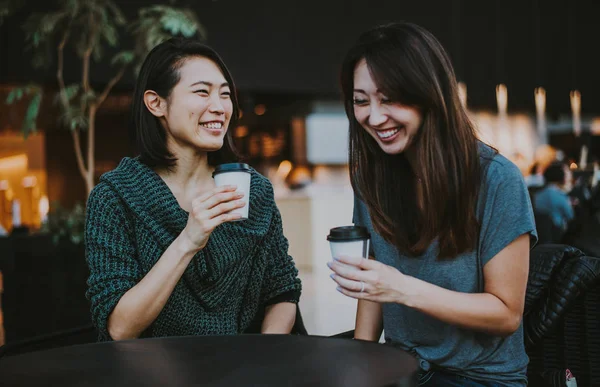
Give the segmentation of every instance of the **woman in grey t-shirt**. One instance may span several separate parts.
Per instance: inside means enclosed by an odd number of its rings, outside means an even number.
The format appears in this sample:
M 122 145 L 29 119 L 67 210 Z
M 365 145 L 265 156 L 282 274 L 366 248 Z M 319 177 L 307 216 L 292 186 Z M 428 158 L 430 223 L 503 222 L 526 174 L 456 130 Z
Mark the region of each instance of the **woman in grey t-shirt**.
M 376 341 L 384 329 L 386 341 L 413 353 L 421 361 L 421 384 L 428 386 L 525 386 L 528 359 L 524 349 L 521 324 L 529 264 L 529 249 L 536 240 L 534 220 L 526 187 L 518 168 L 490 147 L 480 142 L 460 100 L 455 75 L 447 55 L 435 37 L 420 27 L 407 23 L 396 23 L 375 28 L 363 34 L 346 56 L 341 75 L 346 110 L 350 123 L 350 174 L 356 196 L 354 222 L 369 229 L 372 237 L 371 261 L 355 257 L 338 257 L 329 264 L 339 291 L 358 300 L 355 339 Z

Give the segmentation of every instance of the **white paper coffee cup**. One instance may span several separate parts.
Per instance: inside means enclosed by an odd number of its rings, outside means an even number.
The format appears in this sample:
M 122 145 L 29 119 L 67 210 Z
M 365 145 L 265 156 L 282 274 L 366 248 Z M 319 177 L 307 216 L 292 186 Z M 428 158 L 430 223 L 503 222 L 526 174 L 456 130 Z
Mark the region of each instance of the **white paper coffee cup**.
M 218 165 L 215 169 L 213 176 L 216 186 L 234 185 L 237 186 L 236 191 L 244 194 L 244 198 L 240 199 L 245 201 L 244 207 L 231 211 L 231 213 L 240 214 L 242 218 L 235 220 L 238 221 L 248 219 L 249 209 L 251 177 L 251 169 L 249 165 L 244 163 L 230 163 Z
M 340 227 L 332 228 L 327 238 L 330 244 L 331 253 L 333 258 L 344 256 L 353 257 L 361 257 L 368 259 L 369 254 L 370 234 L 365 227 L 357 226 L 344 226 Z

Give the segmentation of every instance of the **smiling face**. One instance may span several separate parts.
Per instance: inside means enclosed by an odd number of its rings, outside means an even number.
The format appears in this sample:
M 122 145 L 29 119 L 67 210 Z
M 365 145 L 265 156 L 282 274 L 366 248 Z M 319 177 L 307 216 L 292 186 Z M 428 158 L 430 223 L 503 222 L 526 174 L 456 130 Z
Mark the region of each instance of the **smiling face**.
M 405 105 L 390 100 L 380 92 L 369 70 L 366 60 L 362 58 L 355 67 L 353 81 L 354 85 L 353 96 L 354 115 L 357 121 L 376 141 L 384 152 L 388 154 L 399 154 L 407 150 L 414 141 L 423 121 L 423 114 L 418 107 Z
M 193 57 L 186 60 L 179 69 L 179 81 L 172 90 L 165 103 L 166 107 L 160 119 L 168 134 L 168 147 L 173 152 L 178 154 L 177 149 L 186 148 L 192 148 L 196 151 L 202 151 L 206 152 L 218 150 L 223 146 L 223 142 L 233 111 L 230 87 L 218 66 L 212 60 L 202 57 Z

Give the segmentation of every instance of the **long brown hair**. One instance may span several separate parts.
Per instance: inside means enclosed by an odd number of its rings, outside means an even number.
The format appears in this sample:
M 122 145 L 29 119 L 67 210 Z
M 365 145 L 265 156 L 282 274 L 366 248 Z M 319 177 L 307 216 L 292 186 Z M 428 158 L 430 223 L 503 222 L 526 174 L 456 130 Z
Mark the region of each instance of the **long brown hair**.
M 480 183 L 480 165 L 478 151 L 478 142 L 474 127 L 459 99 L 456 77 L 448 56 L 436 38 L 422 27 L 409 23 L 393 23 L 374 28 L 361 35 L 357 43 L 349 51 L 342 66 L 341 81 L 346 112 L 350 122 L 349 158 L 351 182 L 355 192 L 366 204 L 375 230 L 403 253 L 413 256 L 422 255 L 437 236 L 439 244 L 439 258 L 451 258 L 474 249 L 477 244 L 480 227 L 476 215 L 476 207 Z M 414 171 L 403 153 L 394 156 L 384 153 L 373 138 L 363 129 L 354 116 L 353 95 L 353 80 L 356 64 L 364 58 L 377 86 L 385 96 L 393 101 L 420 108 L 423 114 L 423 123 L 412 145 L 416 151 Z M 420 180 L 422 210 L 418 206 L 417 175 Z

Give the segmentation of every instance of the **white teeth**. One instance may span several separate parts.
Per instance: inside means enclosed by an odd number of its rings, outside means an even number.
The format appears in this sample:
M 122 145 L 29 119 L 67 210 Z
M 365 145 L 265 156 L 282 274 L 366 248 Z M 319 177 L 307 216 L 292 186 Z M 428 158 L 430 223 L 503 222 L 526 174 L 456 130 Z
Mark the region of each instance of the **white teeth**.
M 222 127 L 222 123 L 218 122 L 211 122 L 209 123 L 201 124 L 201 126 L 211 129 L 221 129 Z
M 378 137 L 383 139 L 388 138 L 394 135 L 399 132 L 399 129 L 396 128 L 394 129 L 383 131 L 376 131 Z

